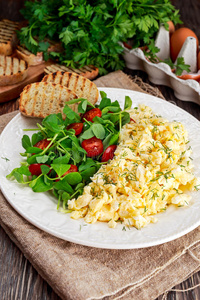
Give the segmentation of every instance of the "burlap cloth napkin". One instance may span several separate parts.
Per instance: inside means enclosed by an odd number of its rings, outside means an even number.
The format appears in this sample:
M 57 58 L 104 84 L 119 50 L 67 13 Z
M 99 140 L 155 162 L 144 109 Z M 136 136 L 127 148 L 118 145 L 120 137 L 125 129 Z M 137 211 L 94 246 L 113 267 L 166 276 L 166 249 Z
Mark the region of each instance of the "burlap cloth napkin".
M 162 245 L 142 249 L 128 250 L 111 250 L 92 248 L 75 244 L 61 240 L 46 233 L 35 227 L 20 216 L 8 203 L 1 193 L 0 196 L 0 224 L 14 242 L 21 250 L 34 267 L 39 273 L 51 286 L 58 295 L 64 299 L 82 300 L 89 299 L 128 299 L 146 300 L 154 299 L 177 284 L 181 282 L 200 269 L 200 227 L 194 230 L 190 233 L 180 238 Z M 143 90 L 121 71 L 118 71 L 95 80 L 98 86 L 105 86 L 125 88 L 140 91 Z M 16 113 L 16 112 L 2 116 L 0 119 L 0 132 Z

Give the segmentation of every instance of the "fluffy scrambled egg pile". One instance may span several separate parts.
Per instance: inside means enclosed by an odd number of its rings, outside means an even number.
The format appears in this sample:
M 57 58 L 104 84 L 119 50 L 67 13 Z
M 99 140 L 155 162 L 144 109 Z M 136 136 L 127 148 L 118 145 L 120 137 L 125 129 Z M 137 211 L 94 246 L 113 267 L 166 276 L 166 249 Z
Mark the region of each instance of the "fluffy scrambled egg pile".
M 159 116 L 155 115 L 150 107 L 141 104 L 139 107 L 129 111 L 131 119 L 131 122 L 125 125 L 120 133 L 119 144 L 115 152 L 115 157 L 106 164 L 102 166 L 92 179 L 92 182 L 84 188 L 83 194 L 76 199 L 73 199 L 68 202 L 68 208 L 72 210 L 71 217 L 75 219 L 83 217 L 87 223 L 93 223 L 98 220 L 108 222 L 109 227 L 114 228 L 119 220 L 127 226 L 133 226 L 139 229 L 145 226 L 151 222 L 156 222 L 155 214 L 165 211 L 169 204 L 173 204 L 178 207 L 186 206 L 189 203 L 191 196 L 184 192 L 187 190 L 194 191 L 199 184 L 197 179 L 192 172 L 192 168 L 191 149 L 188 145 L 188 135 L 182 124 L 176 121 L 171 122 Z

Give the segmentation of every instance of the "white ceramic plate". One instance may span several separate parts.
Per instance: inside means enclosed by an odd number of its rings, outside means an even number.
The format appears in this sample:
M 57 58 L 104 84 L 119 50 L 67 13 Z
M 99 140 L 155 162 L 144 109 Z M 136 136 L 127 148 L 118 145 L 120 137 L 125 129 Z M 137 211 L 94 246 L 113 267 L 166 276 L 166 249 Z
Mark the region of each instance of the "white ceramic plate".
M 6 175 L 10 173 L 12 169 L 19 166 L 22 159 L 19 153 L 24 151 L 21 145 L 21 139 L 24 134 L 32 135 L 32 132 L 22 132 L 26 128 L 35 128 L 36 119 L 26 118 L 19 113 L 5 128 L 0 137 L 0 184 L 3 194 L 18 213 L 37 227 L 61 239 L 84 245 L 101 248 L 118 249 L 128 249 L 148 247 L 168 242 L 182 236 L 196 228 L 200 223 L 200 191 L 192 193 L 192 200 L 190 205 L 185 208 L 177 208 L 171 207 L 165 212 L 158 215 L 158 222 L 140 230 L 134 228 L 123 230 L 123 225 L 119 224 L 115 229 L 110 229 L 106 223 L 98 222 L 94 224 L 87 224 L 82 220 L 75 220 L 71 219 L 69 214 L 63 214 L 56 211 L 56 199 L 49 193 L 35 193 L 28 187 L 6 179 Z M 126 95 L 130 96 L 133 102 L 133 108 L 141 103 L 148 105 L 157 113 L 170 120 L 176 120 L 182 122 L 188 131 L 191 145 L 193 150 L 193 157 L 196 175 L 200 177 L 200 122 L 188 113 L 172 104 L 158 98 L 145 94 L 128 90 L 109 88 L 98 88 L 105 91 L 112 100 L 118 100 L 122 106 Z M 8 162 L 5 158 L 9 159 Z

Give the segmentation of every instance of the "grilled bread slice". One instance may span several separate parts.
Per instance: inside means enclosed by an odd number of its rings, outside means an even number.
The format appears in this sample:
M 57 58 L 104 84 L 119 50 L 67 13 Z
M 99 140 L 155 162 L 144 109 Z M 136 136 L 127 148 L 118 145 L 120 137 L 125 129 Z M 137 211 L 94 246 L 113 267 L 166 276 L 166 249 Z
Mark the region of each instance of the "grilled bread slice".
M 39 52 L 35 55 L 25 48 L 21 47 L 22 46 L 17 46 L 16 50 L 16 54 L 18 58 L 25 60 L 28 64 L 30 66 L 32 66 L 40 64 L 44 61 L 43 58 L 43 53 L 41 52 Z
M 19 27 L 19 23 L 18 22 L 14 22 L 6 19 L 4 19 L 0 21 L 0 54 L 5 55 L 7 56 L 12 54 L 14 49 L 16 46 L 17 42 L 17 38 L 16 31 Z
M 42 79 L 42 82 L 51 82 L 58 83 L 68 88 L 77 94 L 78 98 L 84 98 L 86 99 L 93 104 L 97 102 L 99 95 L 98 89 L 94 83 L 86 78 L 77 74 L 68 72 L 64 72 L 58 71 L 58 72 L 47 75 Z
M 11 85 L 18 83 L 24 80 L 27 76 L 28 68 L 28 64 L 23 60 L 21 60 L 17 58 L 8 56 L 0 55 L 0 86 L 4 86 Z
M 44 118 L 50 114 L 62 112 L 64 106 L 67 101 L 78 98 L 76 94 L 67 88 L 58 84 L 53 83 L 49 82 L 39 82 L 30 84 L 25 87 L 20 95 L 19 104 L 19 109 L 21 113 L 29 117 L 33 117 Z M 77 111 L 77 105 L 74 104 L 70 106 L 74 111 Z
M 88 79 L 92 80 L 98 76 L 98 72 L 99 72 L 98 68 L 95 67 L 91 65 L 85 66 L 79 69 L 76 69 L 71 67 L 67 67 L 63 65 L 59 64 L 52 64 L 48 66 L 44 69 L 45 74 L 48 74 L 53 73 L 58 71 L 65 72 L 70 72 L 75 73 Z

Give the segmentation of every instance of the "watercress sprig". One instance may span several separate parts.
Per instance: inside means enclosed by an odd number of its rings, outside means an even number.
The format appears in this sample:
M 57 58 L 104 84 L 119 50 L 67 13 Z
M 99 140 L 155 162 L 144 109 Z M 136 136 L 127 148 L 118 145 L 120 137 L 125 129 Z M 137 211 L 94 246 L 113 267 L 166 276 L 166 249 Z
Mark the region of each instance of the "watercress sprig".
M 97 105 L 93 105 L 85 99 L 81 98 L 72 100 L 67 102 L 63 110 L 65 117 L 64 119 L 60 113 L 56 114 L 52 114 L 43 119 L 41 123 L 37 123 L 37 132 L 34 132 L 30 138 L 26 133 L 22 138 L 22 145 L 25 151 L 21 155 L 23 159 L 20 167 L 14 169 L 7 177 L 9 179 L 16 179 L 19 183 L 28 185 L 35 192 L 44 192 L 51 191 L 58 199 L 58 208 L 62 205 L 62 209 L 67 209 L 67 201 L 82 194 L 84 186 L 90 182 L 91 178 L 104 162 L 101 162 L 101 157 L 103 153 L 101 153 L 96 157 L 88 157 L 87 152 L 82 146 L 82 141 L 90 139 L 94 137 L 102 141 L 103 147 L 103 151 L 112 145 L 117 145 L 120 131 L 123 125 L 131 121 L 128 111 L 132 105 L 132 100 L 126 95 L 123 111 L 118 101 L 111 102 L 105 92 L 100 92 L 101 96 L 101 102 Z M 95 116 L 91 122 L 84 118 L 84 114 L 94 108 L 99 108 L 102 114 L 101 117 Z M 80 134 L 76 135 L 76 131 L 68 126 L 82 121 L 83 130 Z M 74 112 L 69 106 L 78 102 L 78 113 Z M 39 145 L 45 141 L 45 148 Z M 74 171 L 68 172 L 73 165 Z

